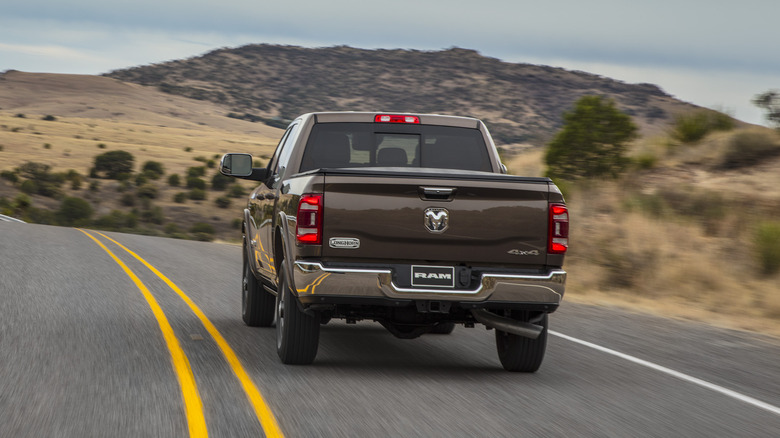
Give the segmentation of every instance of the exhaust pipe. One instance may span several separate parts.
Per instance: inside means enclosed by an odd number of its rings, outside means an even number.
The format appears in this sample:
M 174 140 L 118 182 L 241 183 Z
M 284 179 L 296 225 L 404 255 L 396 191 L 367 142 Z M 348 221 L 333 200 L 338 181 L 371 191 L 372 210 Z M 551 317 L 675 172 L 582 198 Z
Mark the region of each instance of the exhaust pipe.
M 484 309 L 471 309 L 471 313 L 478 322 L 483 324 L 488 327 L 516 335 L 534 340 L 539 337 L 544 328 L 541 326 L 497 315 Z

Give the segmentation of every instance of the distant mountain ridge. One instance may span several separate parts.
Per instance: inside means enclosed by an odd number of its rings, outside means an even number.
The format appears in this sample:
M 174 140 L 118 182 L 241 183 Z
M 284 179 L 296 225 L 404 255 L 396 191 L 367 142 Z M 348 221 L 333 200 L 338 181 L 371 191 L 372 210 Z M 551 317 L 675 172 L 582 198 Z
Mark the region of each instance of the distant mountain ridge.
M 339 110 L 438 113 L 473 116 L 485 120 L 499 144 L 519 143 L 542 145 L 561 127 L 563 113 L 582 95 L 596 94 L 613 98 L 620 109 L 631 115 L 644 133 L 666 129 L 675 114 L 693 110 L 698 107 L 676 100 L 653 84 L 630 84 L 588 73 L 538 65 L 509 63 L 483 56 L 472 50 L 453 48 L 441 51 L 395 50 L 368 50 L 341 46 L 322 48 L 254 44 L 236 48 L 223 48 L 198 57 L 113 71 L 105 75 L 119 80 L 157 87 L 164 92 L 226 105 L 236 116 L 265 120 L 276 119 L 287 120 L 305 112 Z

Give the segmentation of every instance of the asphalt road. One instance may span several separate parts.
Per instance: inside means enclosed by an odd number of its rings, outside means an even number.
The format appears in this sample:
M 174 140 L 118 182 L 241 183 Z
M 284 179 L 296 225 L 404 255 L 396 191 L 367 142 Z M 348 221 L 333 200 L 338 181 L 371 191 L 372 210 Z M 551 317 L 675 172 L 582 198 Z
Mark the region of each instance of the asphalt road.
M 318 358 L 312 366 L 283 366 L 276 357 L 274 329 L 245 327 L 240 318 L 240 246 L 104 233 L 142 258 L 170 280 L 203 313 L 200 318 L 173 288 L 135 257 L 98 233 L 87 230 L 138 277 L 138 283 L 93 239 L 78 229 L 0 222 L 0 437 L 190 437 L 198 409 L 209 437 L 287 436 L 292 437 L 766 437 L 780 436 L 780 341 L 759 335 L 720 329 L 698 324 L 567 303 L 550 318 L 554 332 L 541 371 L 528 375 L 503 372 L 497 359 L 492 330 L 457 328 L 452 335 L 427 335 L 415 340 L 397 340 L 375 323 L 347 325 L 335 320 L 323 328 Z M 175 359 L 164 327 L 142 289 L 147 288 L 184 354 Z M 176 364 L 188 364 L 195 393 L 183 394 L 187 373 L 178 374 Z M 231 364 L 213 333 L 222 338 L 238 364 Z M 201 405 L 187 411 L 185 400 L 197 400 Z M 260 398 L 246 395 L 254 386 Z M 236 375 L 246 372 L 243 383 Z

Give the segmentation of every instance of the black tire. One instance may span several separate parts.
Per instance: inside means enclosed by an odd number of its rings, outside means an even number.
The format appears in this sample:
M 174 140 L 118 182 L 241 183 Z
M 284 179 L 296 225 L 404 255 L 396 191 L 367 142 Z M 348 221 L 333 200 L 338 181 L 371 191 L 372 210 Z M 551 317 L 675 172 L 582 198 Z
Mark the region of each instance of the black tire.
M 539 369 L 544 357 L 546 349 L 548 330 L 548 315 L 544 314 L 541 321 L 536 324 L 543 326 L 543 330 L 537 339 L 534 340 L 498 330 L 496 330 L 496 345 L 499 358 L 505 370 L 515 372 L 526 372 L 530 373 L 535 372 Z M 513 315 L 513 318 L 524 320 L 523 318 Z
M 299 309 L 296 297 L 292 294 L 287 277 L 285 262 L 282 262 L 279 272 L 279 287 L 276 299 L 276 324 L 277 352 L 283 364 L 300 365 L 307 365 L 313 362 L 317 354 L 320 329 L 320 321 L 319 314 L 311 315 L 304 313 Z
M 450 334 L 454 331 L 455 327 L 455 322 L 441 322 L 434 327 L 429 333 L 434 334 L 440 334 L 445 335 Z
M 260 280 L 258 280 L 252 272 L 247 256 L 245 243 L 243 257 L 242 296 L 242 318 L 246 325 L 256 327 L 269 327 L 273 324 L 275 308 L 275 297 L 270 293 L 265 290 Z

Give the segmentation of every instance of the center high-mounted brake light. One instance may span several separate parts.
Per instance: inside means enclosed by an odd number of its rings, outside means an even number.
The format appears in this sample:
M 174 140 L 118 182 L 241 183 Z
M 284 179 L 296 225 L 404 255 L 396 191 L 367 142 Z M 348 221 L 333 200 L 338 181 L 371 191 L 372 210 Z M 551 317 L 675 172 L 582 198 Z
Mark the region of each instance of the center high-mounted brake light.
M 323 223 L 322 219 L 323 213 L 323 194 L 305 194 L 300 197 L 297 214 L 296 235 L 297 242 L 304 244 L 319 245 L 322 243 L 322 237 Z
M 549 233 L 548 252 L 552 254 L 565 254 L 568 248 L 569 224 L 568 208 L 563 204 L 550 204 L 549 209 Z
M 381 114 L 375 116 L 375 123 L 401 123 L 420 124 L 420 120 L 418 116 L 404 115 L 393 115 Z

